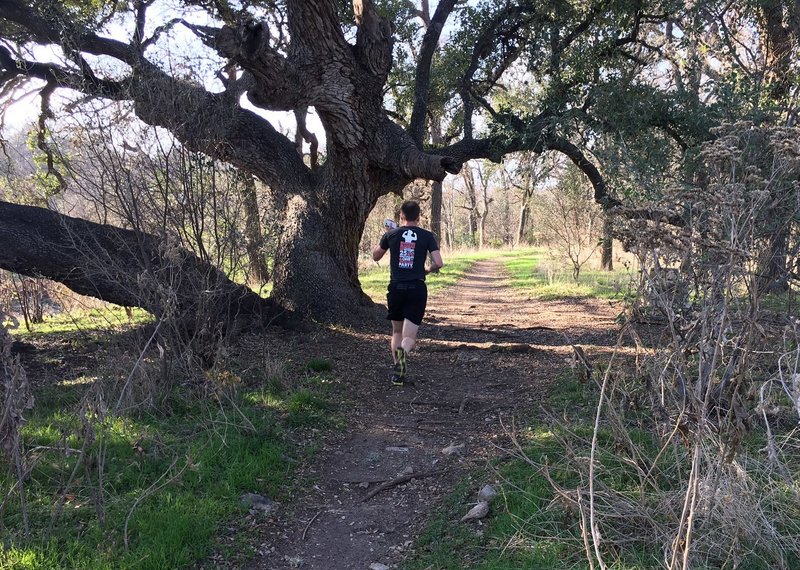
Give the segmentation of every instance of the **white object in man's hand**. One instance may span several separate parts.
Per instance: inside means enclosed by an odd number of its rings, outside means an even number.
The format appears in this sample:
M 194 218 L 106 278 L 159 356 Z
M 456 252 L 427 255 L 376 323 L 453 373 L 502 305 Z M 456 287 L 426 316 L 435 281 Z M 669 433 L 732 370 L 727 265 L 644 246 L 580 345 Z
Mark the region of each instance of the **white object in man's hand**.
M 398 228 L 397 223 L 390 219 L 386 219 L 384 222 L 384 226 L 389 230 L 392 230 Z

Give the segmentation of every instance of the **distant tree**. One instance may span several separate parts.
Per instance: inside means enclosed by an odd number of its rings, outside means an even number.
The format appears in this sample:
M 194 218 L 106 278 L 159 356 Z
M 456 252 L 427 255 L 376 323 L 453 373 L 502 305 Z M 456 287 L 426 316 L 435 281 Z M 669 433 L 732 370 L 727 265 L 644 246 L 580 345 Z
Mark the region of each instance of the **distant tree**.
M 544 193 L 542 205 L 542 214 L 540 222 L 549 244 L 567 258 L 572 267 L 572 277 L 578 283 L 582 268 L 597 250 L 601 229 L 602 215 L 600 209 L 590 202 L 591 192 L 577 168 L 569 164 L 555 186 L 550 188 Z
M 495 201 L 491 195 L 490 188 L 497 170 L 480 162 L 470 164 L 462 170 L 462 177 L 464 182 L 465 194 L 468 198 L 467 206 L 463 206 L 469 211 L 470 231 L 474 242 L 479 249 L 484 248 L 486 233 L 486 222 L 489 212 L 489 206 Z

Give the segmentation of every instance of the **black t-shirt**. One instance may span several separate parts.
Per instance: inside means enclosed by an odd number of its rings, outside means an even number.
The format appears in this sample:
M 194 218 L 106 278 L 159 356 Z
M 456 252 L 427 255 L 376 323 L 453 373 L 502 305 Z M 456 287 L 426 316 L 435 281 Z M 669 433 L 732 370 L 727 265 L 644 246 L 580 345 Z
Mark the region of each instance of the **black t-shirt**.
M 420 280 L 425 280 L 425 261 L 428 253 L 440 250 L 436 240 L 432 233 L 422 228 L 414 226 L 401 226 L 384 234 L 380 242 L 380 248 L 390 251 L 390 283 L 405 282 Z

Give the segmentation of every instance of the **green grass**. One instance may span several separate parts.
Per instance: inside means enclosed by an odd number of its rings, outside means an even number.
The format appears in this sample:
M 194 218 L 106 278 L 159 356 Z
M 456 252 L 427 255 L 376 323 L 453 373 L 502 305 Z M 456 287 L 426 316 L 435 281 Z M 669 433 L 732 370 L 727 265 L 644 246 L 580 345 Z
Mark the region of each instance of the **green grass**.
M 123 307 L 115 305 L 110 305 L 101 308 L 66 311 L 56 315 L 47 315 L 42 323 L 32 324 L 29 332 L 21 320 L 18 329 L 13 331 L 14 335 L 20 337 L 40 337 L 52 334 L 63 333 L 72 333 L 76 331 L 119 330 L 127 327 L 149 323 L 154 319 L 151 314 L 140 308 L 131 308 L 131 319 Z
M 560 421 L 549 426 L 538 422 L 515 432 L 528 461 L 510 455 L 494 461 L 490 468 L 472 473 L 459 483 L 429 522 L 414 547 L 415 554 L 400 567 L 404 570 L 454 570 L 464 568 L 479 570 L 588 570 L 580 526 L 580 517 L 575 504 L 558 496 L 545 474 L 544 468 L 557 486 L 569 492 L 587 485 L 586 477 L 578 474 L 571 456 L 588 461 L 599 388 L 577 382 L 570 370 L 565 370 L 547 401 Z M 679 444 L 658 457 L 660 442 L 651 431 L 637 427 L 653 421 L 647 410 L 632 410 L 625 416 L 626 428 L 640 463 L 652 469 L 650 482 L 642 493 L 640 474 L 625 442 L 618 441 L 611 430 L 601 425 L 596 453 L 596 476 L 603 486 L 624 497 L 632 504 L 647 503 L 650 515 L 662 524 L 677 528 L 677 513 L 664 509 L 664 498 L 668 493 L 678 502 L 682 500 L 691 459 L 689 449 Z M 603 557 L 609 568 L 617 570 L 645 570 L 661 567 L 663 559 L 662 545 L 652 539 L 643 520 L 628 517 L 604 518 L 605 525 L 610 522 L 627 537 L 622 548 L 603 548 Z M 797 536 L 797 524 L 784 522 L 797 520 L 797 502 L 793 490 L 783 487 L 782 495 L 773 493 L 782 478 L 771 471 L 762 471 L 764 438 L 751 435 L 745 453 L 754 457 L 747 474 L 773 492 L 754 490 L 759 496 L 749 497 L 768 513 L 778 512 L 782 515 L 771 520 L 775 529 L 791 540 Z M 772 534 L 764 535 L 743 545 L 739 567 L 762 570 L 777 567 L 777 556 L 783 556 L 787 567 L 800 567 L 800 557 L 796 551 L 786 551 L 776 554 Z M 495 483 L 500 495 L 492 503 L 489 516 L 478 524 L 457 522 L 474 503 L 477 491 L 487 482 Z M 706 570 L 723 567 L 719 559 L 712 558 L 696 567 Z M 723 550 L 715 554 L 724 558 L 730 545 L 712 542 Z M 698 536 L 717 529 L 704 529 L 702 521 L 697 530 Z M 610 544 L 612 537 L 604 527 L 605 544 Z M 602 504 L 609 494 L 605 489 L 599 497 Z
M 238 501 L 242 493 L 259 493 L 281 501 L 297 490 L 291 474 L 300 459 L 312 451 L 312 447 L 297 448 L 291 443 L 293 430 L 335 426 L 336 411 L 329 394 L 337 379 L 328 372 L 307 373 L 305 367 L 282 373 L 281 379 L 269 378 L 256 367 L 207 374 L 210 395 L 202 398 L 176 394 L 167 413 L 96 417 L 93 440 L 87 442 L 81 431 L 81 421 L 75 411 L 87 385 L 52 386 L 36 391 L 36 405 L 23 429 L 24 446 L 36 464 L 25 486 L 28 515 L 32 524 L 30 538 L 24 538 L 19 496 L 14 495 L 2 512 L 3 536 L 0 567 L 18 569 L 155 569 L 192 567 L 216 550 L 235 559 L 246 560 L 249 551 L 240 544 L 227 546 L 216 541 L 221 529 L 238 523 L 247 514 Z M 49 528 L 54 508 L 73 470 L 76 475 L 69 488 L 63 511 L 53 527 Z M 103 481 L 102 507 L 104 522 L 97 516 L 98 482 L 101 462 Z M 6 470 L 0 473 L 0 486 L 7 490 L 13 479 Z M 84 450 L 85 461 L 78 464 L 80 454 L 53 450 L 67 447 Z M 128 527 L 128 549 L 124 544 L 124 521 L 135 505 Z M 245 542 L 246 528 L 241 529 L 240 542 Z
M 430 568 L 441 570 L 468 568 L 479 570 L 501 570 L 528 569 L 545 570 L 588 569 L 581 537 L 579 516 L 572 508 L 565 508 L 542 470 L 542 466 L 547 466 L 550 477 L 566 490 L 580 485 L 580 478 L 566 464 L 562 438 L 576 436 L 591 439 L 591 419 L 584 409 L 590 388 L 576 381 L 569 370 L 560 377 L 559 386 L 548 404 L 576 419 L 569 427 L 570 433 L 557 426 L 538 426 L 522 430 L 517 434 L 526 456 L 534 465 L 521 459 L 503 458 L 494 462 L 492 469 L 472 474 L 459 484 L 427 526 L 416 546 L 416 555 L 401 567 L 405 570 L 422 570 Z M 493 501 L 490 514 L 481 524 L 456 522 L 474 503 L 474 496 L 482 485 L 498 479 L 500 495 Z M 598 458 L 599 463 L 616 474 L 604 483 L 616 488 L 634 490 L 638 479 L 633 469 L 613 453 L 603 453 Z M 648 550 L 647 545 L 639 545 L 608 566 L 616 570 L 646 569 L 659 566 L 660 552 Z M 600 436 L 605 444 L 613 440 L 608 432 L 603 431 Z M 651 445 L 646 434 L 637 433 L 645 445 Z M 575 449 L 579 453 L 589 454 L 586 449 Z
M 533 296 L 544 300 L 571 297 L 581 297 L 619 298 L 628 293 L 632 275 L 625 269 L 608 272 L 585 268 L 581 271 L 579 281 L 572 280 L 571 268 L 563 266 L 555 268 L 546 250 L 541 247 L 527 250 L 512 258 L 505 257 L 505 265 L 510 277 L 509 282 L 512 287 L 524 290 Z
M 439 274 L 429 275 L 426 280 L 429 294 L 450 286 L 462 279 L 476 261 L 490 259 L 501 259 L 509 275 L 509 285 L 541 299 L 601 297 L 606 298 L 619 298 L 629 293 L 632 275 L 625 269 L 608 272 L 584 268 L 577 284 L 572 278 L 570 269 L 560 265 L 552 272 L 553 263 L 545 248 L 522 248 L 513 250 L 503 249 L 489 249 L 474 251 L 457 251 L 444 255 L 445 266 Z M 364 290 L 374 301 L 384 301 L 389 277 L 388 263 L 382 261 L 381 267 L 373 266 L 361 272 L 359 277 Z
M 316 357 L 308 361 L 307 367 L 308 370 L 314 372 L 325 372 L 333 370 L 333 365 L 331 361 L 325 358 Z
M 785 293 L 766 294 L 761 300 L 761 309 L 789 315 L 800 315 L 800 296 L 796 290 L 792 290 Z

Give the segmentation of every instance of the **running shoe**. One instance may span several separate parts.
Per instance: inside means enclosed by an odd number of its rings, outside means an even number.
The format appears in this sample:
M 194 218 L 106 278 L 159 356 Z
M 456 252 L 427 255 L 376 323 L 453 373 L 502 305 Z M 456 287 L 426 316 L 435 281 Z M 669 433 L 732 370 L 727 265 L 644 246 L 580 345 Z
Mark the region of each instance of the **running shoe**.
M 398 373 L 401 378 L 405 378 L 407 371 L 407 354 L 405 350 L 401 348 L 396 348 L 396 360 L 399 367 Z
M 390 377 L 391 379 L 391 384 L 395 386 L 400 386 L 404 385 L 404 378 L 401 372 L 401 366 L 399 362 L 395 362 L 392 368 L 392 372 Z

